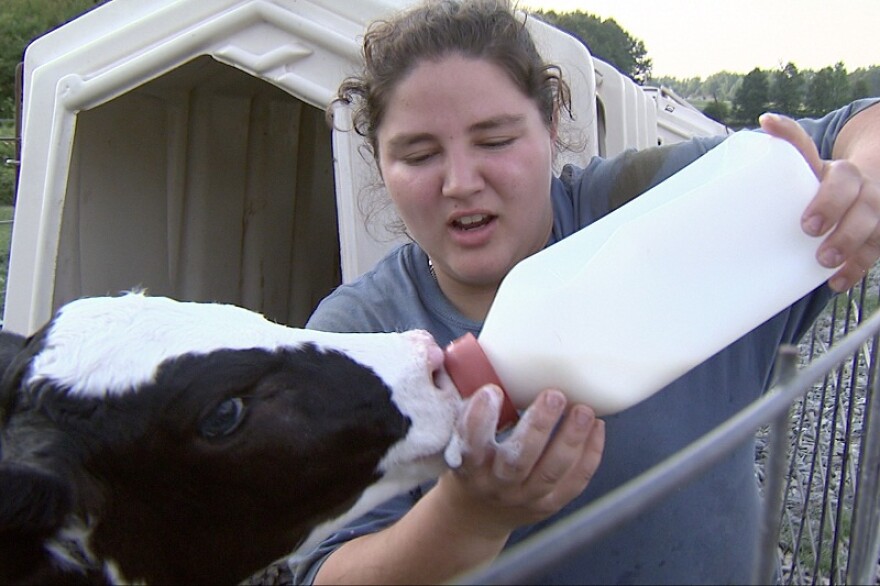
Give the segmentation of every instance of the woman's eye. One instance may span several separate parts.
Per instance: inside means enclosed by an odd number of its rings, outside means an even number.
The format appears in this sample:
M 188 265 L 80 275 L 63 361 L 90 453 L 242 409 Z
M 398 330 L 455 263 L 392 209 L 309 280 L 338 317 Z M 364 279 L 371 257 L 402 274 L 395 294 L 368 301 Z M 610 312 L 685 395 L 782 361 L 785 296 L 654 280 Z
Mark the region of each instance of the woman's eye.
M 404 162 L 409 165 L 417 165 L 425 162 L 430 159 L 433 153 L 429 152 L 421 152 L 423 153 L 418 153 L 407 155 L 403 157 Z
M 482 145 L 489 148 L 496 148 L 503 147 L 509 145 L 513 143 L 515 139 L 513 138 L 501 138 L 499 139 L 492 139 L 483 141 Z
M 245 412 L 245 405 L 242 398 L 236 397 L 225 400 L 222 402 L 211 412 L 202 419 L 199 425 L 199 431 L 201 435 L 207 438 L 215 438 L 229 435 L 239 427 L 244 418 Z

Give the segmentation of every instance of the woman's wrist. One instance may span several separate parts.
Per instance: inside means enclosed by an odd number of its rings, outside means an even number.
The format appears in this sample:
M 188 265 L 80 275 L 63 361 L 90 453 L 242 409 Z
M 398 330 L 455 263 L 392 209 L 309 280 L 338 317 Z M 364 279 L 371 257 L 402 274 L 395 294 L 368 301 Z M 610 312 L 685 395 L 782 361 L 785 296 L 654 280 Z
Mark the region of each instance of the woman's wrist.
M 449 471 L 441 476 L 436 486 L 429 494 L 434 501 L 435 513 L 444 524 L 452 537 L 458 536 L 470 540 L 483 540 L 488 546 L 499 545 L 499 551 L 517 525 L 502 515 L 492 506 L 488 506 L 485 500 L 474 496 L 472 489 L 456 477 L 457 472 Z

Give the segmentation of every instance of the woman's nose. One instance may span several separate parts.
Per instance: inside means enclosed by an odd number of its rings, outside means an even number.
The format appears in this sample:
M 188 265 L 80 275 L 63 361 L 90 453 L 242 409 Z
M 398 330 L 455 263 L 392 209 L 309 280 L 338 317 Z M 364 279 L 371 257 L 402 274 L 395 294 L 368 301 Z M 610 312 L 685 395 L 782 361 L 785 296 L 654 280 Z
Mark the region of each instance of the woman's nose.
M 462 149 L 454 151 L 450 149 L 447 153 L 442 191 L 443 195 L 449 197 L 464 197 L 472 194 L 482 189 L 484 183 L 478 162 L 472 153 Z

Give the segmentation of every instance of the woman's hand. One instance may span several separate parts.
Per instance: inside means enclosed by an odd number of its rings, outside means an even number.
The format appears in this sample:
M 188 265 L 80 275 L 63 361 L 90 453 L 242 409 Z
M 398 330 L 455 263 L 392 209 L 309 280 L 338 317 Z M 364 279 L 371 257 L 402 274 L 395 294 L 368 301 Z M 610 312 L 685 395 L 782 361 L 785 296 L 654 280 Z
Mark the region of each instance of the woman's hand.
M 802 215 L 802 227 L 807 234 L 825 237 L 817 252 L 817 260 L 827 268 L 839 268 L 829 280 L 829 287 L 838 292 L 847 290 L 858 282 L 880 257 L 880 161 L 872 155 L 865 157 L 846 157 L 829 161 L 821 159 L 813 141 L 800 125 L 790 118 L 775 114 L 765 114 L 760 119 L 761 128 L 769 134 L 785 139 L 799 150 L 820 180 L 819 190 Z M 841 131 L 839 142 L 850 124 L 868 123 L 876 126 L 880 107 L 873 107 L 856 115 Z M 865 149 L 856 149 L 849 152 L 866 153 Z M 871 133 L 861 133 L 867 137 Z M 835 144 L 835 157 L 838 150 Z
M 551 389 L 543 391 L 524 413 L 516 426 L 503 441 L 496 441 L 495 430 L 502 399 L 501 390 L 488 384 L 471 397 L 460 420 L 458 432 L 462 443 L 462 466 L 441 476 L 438 488 L 446 492 L 451 510 L 456 510 L 467 523 L 470 530 L 490 538 L 504 536 L 517 527 L 542 520 L 557 512 L 583 491 L 599 466 L 604 446 L 604 422 L 596 418 L 592 409 L 584 405 L 574 405 L 567 409 L 566 398 L 560 391 Z

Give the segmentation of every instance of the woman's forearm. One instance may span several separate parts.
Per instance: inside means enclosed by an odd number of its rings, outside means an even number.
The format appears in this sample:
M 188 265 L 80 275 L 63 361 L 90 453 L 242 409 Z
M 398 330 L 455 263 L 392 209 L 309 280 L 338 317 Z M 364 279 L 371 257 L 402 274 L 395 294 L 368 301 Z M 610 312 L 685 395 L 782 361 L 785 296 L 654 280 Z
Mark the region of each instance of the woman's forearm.
M 463 573 L 493 560 L 502 549 L 509 535 L 507 531 L 492 530 L 480 522 L 480 513 L 452 502 L 456 497 L 445 483 L 450 480 L 442 477 L 437 486 L 426 494 L 408 513 L 392 526 L 380 532 L 362 536 L 342 546 L 326 560 L 316 576 L 315 584 L 434 584 L 446 582 Z

